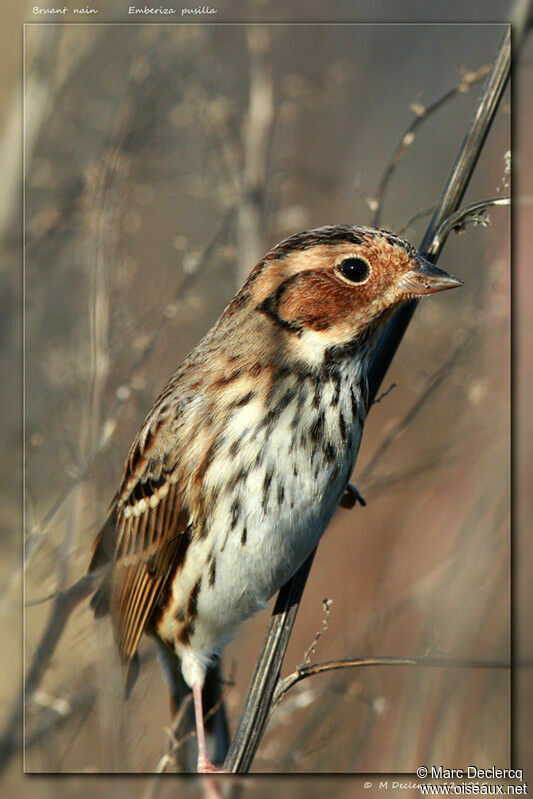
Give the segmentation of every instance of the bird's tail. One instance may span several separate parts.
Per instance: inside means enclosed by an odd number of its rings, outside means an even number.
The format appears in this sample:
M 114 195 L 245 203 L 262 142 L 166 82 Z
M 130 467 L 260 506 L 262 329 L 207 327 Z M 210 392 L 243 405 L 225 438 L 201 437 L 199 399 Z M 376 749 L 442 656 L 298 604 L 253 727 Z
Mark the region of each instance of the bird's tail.
M 218 661 L 207 670 L 203 691 L 203 706 L 205 722 L 206 740 L 209 756 L 215 765 L 223 764 L 230 742 L 228 721 L 223 700 L 223 683 L 220 665 Z M 174 719 L 183 701 L 192 693 L 182 677 L 181 663 L 178 657 L 158 639 L 159 656 L 170 692 L 171 713 Z M 196 736 L 186 738 L 178 750 L 177 761 L 181 770 L 187 773 L 196 772 L 198 754 L 197 749 Z M 194 706 L 191 700 L 177 732 L 178 741 L 195 728 Z

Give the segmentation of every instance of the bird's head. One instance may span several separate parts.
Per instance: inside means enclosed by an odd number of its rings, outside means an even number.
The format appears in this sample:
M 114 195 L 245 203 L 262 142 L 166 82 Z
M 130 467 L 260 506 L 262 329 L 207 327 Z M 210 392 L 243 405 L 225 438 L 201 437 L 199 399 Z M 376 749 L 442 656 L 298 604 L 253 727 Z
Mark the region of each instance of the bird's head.
M 328 347 L 348 345 L 370 329 L 377 335 L 395 307 L 409 299 L 463 285 L 462 281 L 424 260 L 407 241 L 388 231 L 345 225 L 318 228 L 292 236 L 274 247 L 252 272 L 235 301 L 237 305 L 251 302 L 255 311 L 268 318 L 273 325 L 286 333 L 289 347 L 307 359 L 313 355 L 319 358 Z

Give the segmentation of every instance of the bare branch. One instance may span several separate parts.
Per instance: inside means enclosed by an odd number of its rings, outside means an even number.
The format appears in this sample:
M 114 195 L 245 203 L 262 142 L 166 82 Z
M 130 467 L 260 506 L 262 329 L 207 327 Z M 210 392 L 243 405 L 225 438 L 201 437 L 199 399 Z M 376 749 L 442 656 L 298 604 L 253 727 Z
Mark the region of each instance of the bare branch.
M 393 381 L 390 386 L 377 397 L 374 399 L 372 404 L 375 405 L 379 403 L 395 389 L 397 384 Z
M 172 763 L 177 752 L 184 743 L 191 738 L 197 737 L 194 728 L 180 738 L 176 737 L 192 699 L 192 694 L 189 694 L 181 705 L 172 726 L 172 730 L 167 728 L 166 732 L 169 736 L 171 744 L 169 750 L 160 759 L 154 770 L 155 774 L 163 774 Z M 231 679 L 222 692 L 220 697 L 217 701 L 204 716 L 204 722 L 207 722 L 222 706 L 229 691 L 233 685 L 233 681 Z M 152 795 L 153 786 L 149 794 Z
M 453 230 L 462 231 L 467 223 L 480 224 L 486 225 L 488 222 L 487 218 L 480 215 L 490 207 L 505 206 L 511 205 L 511 197 L 505 197 L 497 197 L 475 202 L 468 205 L 452 214 L 444 220 L 435 233 L 431 247 L 440 247 L 440 242 Z
M 322 635 L 327 631 L 333 600 L 326 598 L 323 601 L 324 616 L 322 622 L 322 627 L 316 633 L 311 644 L 305 653 L 302 662 L 298 668 L 299 671 L 307 665 L 309 664 L 311 655 L 315 653 L 318 642 Z
M 509 669 L 511 664 L 507 661 L 489 660 L 450 659 L 419 657 L 404 658 L 398 657 L 378 657 L 376 658 L 365 658 L 345 659 L 298 667 L 297 670 L 279 682 L 273 697 L 273 704 L 278 703 L 287 691 L 300 681 L 316 674 L 342 669 L 369 666 L 407 666 L 447 668 L 482 668 Z
M 422 123 L 448 102 L 459 94 L 463 94 L 487 75 L 489 71 L 489 65 L 484 65 L 474 72 L 465 72 L 459 84 L 447 92 L 439 99 L 427 107 L 416 101 L 411 104 L 410 110 L 414 112 L 415 116 L 407 127 L 389 162 L 384 171 L 377 189 L 375 197 L 367 200 L 368 204 L 373 211 L 373 215 L 371 224 L 376 227 L 380 227 L 384 197 L 390 181 L 409 147 L 413 144 L 418 129 Z

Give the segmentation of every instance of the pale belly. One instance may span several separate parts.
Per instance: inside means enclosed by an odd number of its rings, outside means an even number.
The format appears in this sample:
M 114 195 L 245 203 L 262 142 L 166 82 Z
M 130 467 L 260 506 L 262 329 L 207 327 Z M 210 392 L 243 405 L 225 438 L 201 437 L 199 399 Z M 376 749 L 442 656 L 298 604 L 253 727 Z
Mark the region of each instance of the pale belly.
M 238 465 L 242 461 L 243 476 L 234 487 L 227 489 L 224 481 L 237 464 L 228 462 L 227 471 L 211 477 L 213 485 L 219 480 L 220 486 L 209 516 L 208 535 L 191 542 L 183 568 L 175 577 L 172 587 L 172 600 L 159 625 L 159 633 L 168 640 L 182 657 L 193 649 L 198 660 L 204 662 L 227 643 L 239 623 L 264 606 L 270 598 L 295 572 L 317 544 L 336 508 L 352 472 L 361 436 L 361 418 L 354 414 L 352 395 L 348 386 L 333 402 L 327 391 L 318 409 L 287 406 L 273 428 L 262 432 L 252 428 L 249 437 L 235 456 Z M 187 636 L 180 635 L 190 602 L 194 592 L 194 618 Z M 295 412 L 303 413 L 309 422 L 304 429 L 294 425 Z

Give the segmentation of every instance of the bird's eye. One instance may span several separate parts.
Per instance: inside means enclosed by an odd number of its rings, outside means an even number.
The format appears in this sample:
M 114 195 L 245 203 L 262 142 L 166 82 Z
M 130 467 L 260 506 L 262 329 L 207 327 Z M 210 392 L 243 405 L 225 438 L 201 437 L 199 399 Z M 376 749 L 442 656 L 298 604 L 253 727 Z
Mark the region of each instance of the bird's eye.
M 338 266 L 338 270 L 343 277 L 353 283 L 360 283 L 366 280 L 370 273 L 370 267 L 365 259 L 358 257 L 350 257 L 343 260 Z

